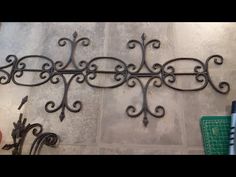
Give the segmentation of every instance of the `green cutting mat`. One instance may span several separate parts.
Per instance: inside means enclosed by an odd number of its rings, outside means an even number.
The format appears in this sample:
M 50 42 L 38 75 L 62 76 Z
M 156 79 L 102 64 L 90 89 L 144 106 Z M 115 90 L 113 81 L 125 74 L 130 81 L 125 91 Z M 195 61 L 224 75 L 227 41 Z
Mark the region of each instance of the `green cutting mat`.
M 229 136 L 231 120 L 231 116 L 203 116 L 201 119 L 200 123 L 202 134 L 203 141 L 205 154 L 208 155 L 228 155 L 229 153 Z

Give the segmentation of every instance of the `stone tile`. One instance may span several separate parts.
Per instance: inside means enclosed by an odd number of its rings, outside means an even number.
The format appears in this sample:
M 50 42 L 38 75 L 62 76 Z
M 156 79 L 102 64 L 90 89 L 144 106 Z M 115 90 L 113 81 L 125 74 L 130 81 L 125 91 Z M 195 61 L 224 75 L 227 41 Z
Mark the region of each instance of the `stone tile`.
M 219 54 L 224 56 L 228 59 L 229 54 L 235 55 L 234 50 L 236 43 L 231 40 L 235 38 L 235 33 L 236 23 L 174 23 L 174 37 L 175 53 L 178 57 L 182 56 L 183 57 L 190 57 L 202 59 L 204 61 L 209 56 L 215 54 Z M 234 56 L 231 60 L 233 61 Z
M 0 46 L 1 58 L 5 58 L 6 56 L 10 54 L 14 54 L 18 56 L 19 57 L 21 57 L 25 55 L 35 54 L 39 54 L 41 53 L 43 38 L 44 30 L 42 24 L 43 23 L 2 23 L 0 30 L 1 31 L 0 36 Z
M 54 148 L 45 146 L 44 147 L 40 153 L 42 155 L 94 155 L 98 154 L 97 152 L 97 148 L 94 146 L 81 146 L 65 145 L 61 145 L 63 146 L 58 145 L 60 146 Z
M 192 150 L 188 150 L 188 155 L 204 155 L 204 150 L 202 149 L 190 149 Z
M 99 154 L 104 155 L 179 155 L 184 154 L 184 150 L 180 148 L 171 148 L 167 147 L 161 148 L 132 148 L 116 147 L 111 148 L 113 147 L 106 148 L 108 147 L 103 147 L 99 149 Z
M 225 65 L 229 68 L 235 68 L 235 64 L 234 60 L 236 43 L 234 42 L 235 34 L 236 23 L 181 23 L 166 23 L 171 26 L 171 36 L 168 32 L 168 36 L 172 38 L 167 41 L 163 41 L 162 44 L 166 42 L 168 46 L 169 45 L 174 46 L 171 48 L 167 48 L 167 46 L 163 46 L 163 48 L 160 48 L 159 51 L 168 50 L 163 52 L 166 53 L 172 52 L 170 53 L 173 54 L 167 57 L 163 56 L 163 63 L 170 59 L 177 58 L 195 58 L 205 63 L 206 60 L 209 56 L 217 54 L 222 55 L 225 59 Z M 172 63 L 174 67 L 177 67 L 176 70 L 180 69 L 185 68 L 187 72 L 193 71 L 193 62 L 183 61 L 185 62 L 178 62 Z M 158 26 L 155 28 L 159 28 Z M 162 35 L 165 36 L 165 34 Z

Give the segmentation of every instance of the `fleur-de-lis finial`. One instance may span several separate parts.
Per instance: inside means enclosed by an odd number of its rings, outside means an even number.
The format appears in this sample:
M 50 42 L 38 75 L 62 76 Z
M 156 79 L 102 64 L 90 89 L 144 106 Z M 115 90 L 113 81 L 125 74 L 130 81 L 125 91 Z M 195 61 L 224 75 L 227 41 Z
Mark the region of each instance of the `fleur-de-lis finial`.
M 146 37 L 145 33 L 142 33 L 141 39 L 144 41 L 145 41 Z
M 20 106 L 19 104 L 18 110 L 20 110 L 24 104 L 28 101 L 28 96 L 25 96 L 22 100 Z
M 64 111 L 62 111 L 59 117 L 61 122 L 64 120 L 65 116 L 65 115 Z
M 144 117 L 143 119 L 143 123 L 146 128 L 149 122 L 147 118 L 148 117 Z
M 78 35 L 77 31 L 76 30 L 73 34 L 74 39 L 76 39 Z

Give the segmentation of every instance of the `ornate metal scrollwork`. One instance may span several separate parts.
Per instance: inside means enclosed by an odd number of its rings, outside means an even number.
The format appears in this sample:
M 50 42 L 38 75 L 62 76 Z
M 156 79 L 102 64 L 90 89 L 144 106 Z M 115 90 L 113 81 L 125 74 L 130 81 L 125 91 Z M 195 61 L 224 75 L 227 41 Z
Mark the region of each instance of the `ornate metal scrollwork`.
M 43 129 L 42 125 L 37 123 L 33 124 L 26 124 L 27 119 L 25 117 L 22 122 L 22 120 L 23 114 L 21 113 L 17 122 L 17 123 L 13 122 L 14 128 L 11 135 L 13 139 L 13 143 L 11 144 L 7 144 L 2 147 L 2 149 L 7 150 L 9 150 L 13 148 L 12 155 L 21 155 L 23 147 L 27 135 L 32 129 L 32 134 L 36 137 L 31 147 L 29 155 L 37 155 L 41 152 L 40 151 L 44 144 L 45 145 L 53 147 L 55 147 L 58 142 L 59 142 L 59 138 L 56 134 L 47 132 L 43 133 Z
M 78 84 L 85 83 L 91 87 L 96 88 L 110 89 L 120 87 L 126 83 L 128 87 L 132 88 L 138 85 L 141 87 L 142 93 L 142 108 L 138 111 L 133 105 L 129 105 L 126 110 L 127 115 L 132 118 L 138 117 L 143 113 L 143 123 L 146 127 L 148 123 L 148 115 L 157 118 L 164 117 L 165 113 L 164 107 L 158 104 L 153 111 L 151 111 L 147 101 L 148 88 L 152 85 L 157 88 L 165 85 L 170 88 L 179 91 L 198 91 L 204 89 L 209 83 L 214 90 L 221 94 L 227 94 L 230 90 L 230 85 L 226 82 L 220 82 L 218 87 L 214 84 L 210 76 L 209 69 L 209 63 L 212 59 L 215 64 L 219 65 L 223 64 L 223 57 L 219 55 L 213 55 L 208 58 L 205 63 L 198 59 L 194 58 L 176 58 L 168 61 L 163 64 L 156 63 L 151 66 L 148 63 L 146 57 L 148 47 L 151 47 L 156 50 L 160 48 L 161 43 L 158 39 L 146 40 L 146 35 L 143 33 L 140 40 L 129 40 L 126 47 L 130 50 L 139 47 L 141 51 L 141 59 L 139 67 L 132 63 L 128 64 L 119 58 L 109 57 L 96 57 L 88 61 L 81 60 L 76 62 L 74 55 L 79 43 L 84 47 L 88 47 L 90 44 L 90 39 L 84 37 L 77 39 L 78 35 L 76 31 L 73 35 L 73 39 L 65 38 L 66 37 L 59 39 L 58 44 L 61 48 L 68 44 L 70 45 L 70 56 L 65 64 L 61 61 L 54 62 L 52 59 L 41 55 L 33 55 L 25 56 L 19 59 L 13 55 L 9 55 L 6 59 L 7 65 L 0 67 L 0 84 L 7 84 L 12 80 L 16 85 L 27 86 L 38 86 L 50 82 L 55 85 L 61 81 L 64 85 L 64 94 L 61 102 L 57 107 L 55 101 L 48 101 L 45 106 L 45 110 L 49 113 L 53 113 L 62 110 L 59 117 L 62 122 L 65 117 L 65 111 L 66 109 L 71 112 L 79 112 L 82 107 L 82 102 L 78 100 L 73 102 L 72 107 L 68 103 L 68 94 L 71 83 L 75 80 Z M 194 77 L 197 83 L 202 84 L 196 88 L 180 88 L 173 85 L 180 76 L 185 76 Z M 40 82 L 32 84 L 21 83 L 17 78 L 23 77 L 25 72 L 34 72 L 39 73 Z M 180 61 L 188 61 L 196 64 L 192 72 L 177 72 L 173 65 Z M 108 85 L 102 85 L 91 83 L 100 74 L 105 74 L 113 77 L 114 84 Z M 38 69 L 31 69 L 26 66 L 25 60 L 33 59 L 34 58 L 39 58 L 40 60 L 44 60 L 44 64 Z M 96 63 L 105 59 L 108 62 L 117 62 L 116 66 L 110 70 L 101 70 Z M 141 82 L 141 78 L 146 78 L 148 79 L 146 83 Z M 71 75 L 70 79 L 67 82 L 65 75 Z M 74 69 L 67 69 L 71 63 Z M 11 68 L 10 72 L 5 71 L 7 68 Z M 148 72 L 142 72 L 144 67 Z

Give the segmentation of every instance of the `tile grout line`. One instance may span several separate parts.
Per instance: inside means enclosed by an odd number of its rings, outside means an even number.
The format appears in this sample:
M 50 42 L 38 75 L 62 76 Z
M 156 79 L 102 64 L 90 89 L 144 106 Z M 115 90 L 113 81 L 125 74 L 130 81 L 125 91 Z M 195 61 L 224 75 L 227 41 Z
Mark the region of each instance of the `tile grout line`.
M 186 126 L 185 127 L 186 123 L 186 122 L 184 110 L 182 110 L 181 112 L 181 116 L 182 115 L 180 120 L 181 120 L 180 124 L 181 134 L 182 132 L 181 138 L 183 145 L 183 150 L 186 155 L 188 150 L 187 147 L 187 141 Z M 175 42 L 175 44 L 179 42 L 178 41 L 176 37 L 176 27 L 175 23 L 173 24 L 172 25 L 172 35 L 173 35 L 172 37 Z M 184 100 L 184 94 L 181 94 L 181 98 L 183 102 Z M 176 53 L 176 48 L 174 47 L 173 52 L 174 50 L 174 57 Z M 179 45 L 175 45 L 173 46 L 178 46 Z
M 184 151 L 188 151 L 187 140 L 186 126 L 186 122 L 185 115 L 184 111 L 182 111 L 182 124 L 181 122 L 182 135 L 183 147 Z M 184 95 L 182 95 L 182 100 L 184 100 Z
M 99 154 L 99 150 L 101 137 L 102 132 L 101 128 L 102 130 L 102 122 L 103 114 L 104 98 L 104 89 L 102 89 L 101 92 L 100 110 L 100 115 L 98 120 L 97 129 L 96 144 L 97 142 L 97 154 Z M 105 23 L 104 28 L 104 43 L 103 48 L 104 52 L 103 53 L 105 57 L 107 54 L 107 47 L 108 42 L 107 37 L 109 33 L 109 24 L 107 23 Z

